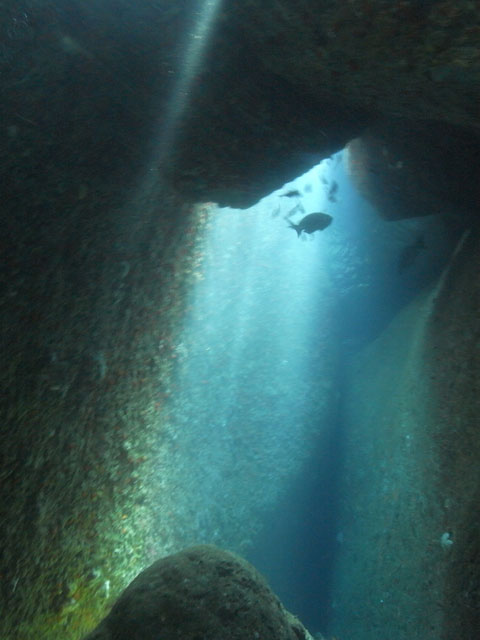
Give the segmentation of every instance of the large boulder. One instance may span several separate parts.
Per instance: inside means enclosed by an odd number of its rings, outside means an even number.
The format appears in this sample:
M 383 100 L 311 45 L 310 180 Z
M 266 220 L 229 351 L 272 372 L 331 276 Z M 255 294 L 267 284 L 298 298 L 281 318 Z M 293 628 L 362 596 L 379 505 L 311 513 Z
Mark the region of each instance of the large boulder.
M 249 638 L 263 640 L 311 640 L 311 636 L 297 619 L 286 611 L 261 575 L 248 562 L 233 554 L 209 545 L 202 545 L 193 547 L 159 560 L 138 575 L 118 599 L 109 614 L 85 640 L 131 640 L 136 637 L 145 640 L 172 640 L 180 638 L 184 640 L 232 640 Z

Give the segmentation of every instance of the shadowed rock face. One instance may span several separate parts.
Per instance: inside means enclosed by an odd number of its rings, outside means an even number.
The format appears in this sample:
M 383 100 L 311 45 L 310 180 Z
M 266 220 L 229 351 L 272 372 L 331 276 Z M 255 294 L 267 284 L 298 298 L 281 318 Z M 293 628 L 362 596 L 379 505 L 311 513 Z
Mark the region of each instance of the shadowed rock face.
M 411 0 L 395 4 L 381 0 L 339 2 L 328 0 L 313 5 L 307 0 L 293 3 L 289 0 L 247 0 L 241 3 L 225 2 L 211 42 L 205 68 L 191 94 L 193 110 L 186 114 L 171 162 L 172 180 L 181 193 L 193 199 L 204 199 L 241 208 L 254 204 L 257 200 L 362 134 L 368 125 L 377 120 L 396 118 L 413 125 L 413 137 L 430 121 L 448 125 L 442 135 L 444 150 L 456 143 L 450 139 L 458 126 L 460 131 L 478 131 L 480 124 L 476 107 L 480 98 L 480 57 L 478 53 L 479 15 L 470 1 L 419 2 Z M 423 199 L 426 191 L 420 180 L 419 188 L 407 206 L 401 206 L 391 219 L 424 215 L 425 199 L 437 197 L 437 210 L 444 194 L 431 192 Z M 413 174 L 422 170 L 415 162 L 425 160 L 416 149 L 408 157 Z M 427 174 L 433 174 L 439 168 L 437 159 L 426 158 Z M 462 189 L 450 172 L 452 191 Z
M 140 637 L 144 640 L 172 640 L 180 638 L 184 640 L 196 640 L 203 637 L 213 640 L 256 638 L 263 640 L 311 640 L 311 637 L 298 620 L 286 611 L 260 574 L 247 562 L 233 554 L 208 545 L 193 547 L 158 561 L 142 572 L 127 588 L 117 601 L 109 615 L 85 640 L 129 640 Z
M 189 0 L 170 8 L 151 0 L 134 7 L 124 0 L 97 10 L 78 0 L 63 4 L 32 0 L 26 15 L 21 0 L 14 0 L 0 23 L 5 33 L 3 93 L 0 115 L 8 133 L 1 155 L 7 204 L 16 212 L 20 205 L 41 213 L 61 198 L 63 208 L 70 206 L 79 187 L 68 189 L 71 182 L 84 184 L 110 180 L 127 188 L 146 170 L 153 176 L 166 174 L 182 196 L 192 201 L 212 201 L 236 207 L 247 207 L 357 137 L 379 117 L 399 117 L 413 121 L 430 119 L 479 131 L 478 105 L 480 98 L 479 16 L 469 0 L 388 3 L 382 0 L 312 3 L 306 0 L 222 1 L 199 65 L 185 92 L 186 101 L 176 119 L 167 161 L 161 168 L 154 152 L 160 131 L 172 109 L 171 100 L 187 67 L 186 57 L 198 16 L 197 3 Z M 35 204 L 25 193 L 36 194 Z
M 319 101 L 307 93 L 300 92 L 295 84 L 268 71 L 251 51 L 240 45 L 236 50 L 240 52 L 232 61 L 232 53 L 226 50 L 224 58 L 230 58 L 231 68 L 218 69 L 214 60 L 209 67 L 212 71 L 201 91 L 194 92 L 192 102 L 195 108 L 185 116 L 168 168 L 170 179 L 180 193 L 193 201 L 206 200 L 216 202 L 221 205 L 242 208 L 251 206 L 286 182 L 300 175 L 325 158 L 344 147 L 349 140 L 359 134 L 373 119 L 364 108 L 359 109 L 326 95 Z
M 442 123 L 418 123 L 395 119 L 390 119 L 371 127 L 361 136 L 348 143 L 348 168 L 350 176 L 358 189 L 376 208 L 379 215 L 386 220 L 394 220 L 438 214 L 442 214 L 469 222 L 477 213 L 480 191 L 477 177 L 480 160 L 480 139 L 470 131 Z
M 337 102 L 364 108 L 368 111 L 415 120 L 438 120 L 478 129 L 480 124 L 475 106 L 478 102 L 480 87 L 480 59 L 478 55 L 479 16 L 477 4 L 468 0 L 445 0 L 389 2 L 385 0 L 350 0 L 343 2 L 329 0 L 313 3 L 308 0 L 266 0 L 260 4 L 257 0 L 247 0 L 241 3 L 231 3 L 230 12 L 243 26 L 244 40 L 251 43 L 263 65 L 273 73 L 295 83 L 299 90 L 316 97 L 321 102 L 324 96 L 331 95 Z

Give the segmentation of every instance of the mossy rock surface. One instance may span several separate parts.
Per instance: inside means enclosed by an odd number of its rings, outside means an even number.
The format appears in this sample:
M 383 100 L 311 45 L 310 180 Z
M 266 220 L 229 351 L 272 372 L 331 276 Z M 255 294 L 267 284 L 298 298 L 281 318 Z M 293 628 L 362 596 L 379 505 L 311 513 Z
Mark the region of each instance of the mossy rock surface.
M 289 614 L 261 576 L 254 567 L 236 555 L 209 545 L 203 545 L 190 548 L 157 561 L 137 576 L 122 594 L 106 618 L 85 640 L 131 640 L 137 638 L 144 640 L 171 640 L 179 638 L 185 640 L 258 638 L 264 640 L 307 640 L 311 637 L 298 620 Z

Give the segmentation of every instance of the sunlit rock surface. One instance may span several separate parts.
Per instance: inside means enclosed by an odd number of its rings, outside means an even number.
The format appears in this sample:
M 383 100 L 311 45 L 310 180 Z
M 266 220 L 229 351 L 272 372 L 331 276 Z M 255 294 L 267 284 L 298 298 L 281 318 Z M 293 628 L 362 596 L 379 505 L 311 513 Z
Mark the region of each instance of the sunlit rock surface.
M 468 235 L 440 281 L 400 313 L 379 338 L 352 360 L 349 370 L 345 398 L 344 490 L 338 528 L 338 555 L 336 581 L 333 597 L 333 631 L 336 636 L 367 640 L 374 638 L 425 638 L 433 640 L 469 639 L 477 637 L 480 621 L 478 602 L 480 566 L 479 562 L 478 509 L 480 478 L 479 464 L 480 444 L 478 435 L 480 356 L 478 349 L 479 251 L 478 237 Z
M 84 640 L 130 640 L 134 637 L 146 640 L 165 639 L 197 640 L 198 638 L 240 640 L 247 638 L 267 640 L 311 640 L 311 636 L 299 621 L 286 611 L 260 574 L 246 561 L 235 555 L 212 546 L 203 545 L 194 547 L 157 561 L 138 576 L 121 595 L 104 621 Z

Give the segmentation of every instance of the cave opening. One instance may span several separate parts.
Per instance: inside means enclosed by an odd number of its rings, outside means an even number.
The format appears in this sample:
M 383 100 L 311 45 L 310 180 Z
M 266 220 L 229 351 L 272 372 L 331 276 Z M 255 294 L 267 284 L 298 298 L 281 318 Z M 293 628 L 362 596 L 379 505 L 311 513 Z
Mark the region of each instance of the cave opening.
M 197 543 L 210 543 L 249 558 L 266 576 L 287 607 L 319 637 L 471 639 L 478 630 L 478 489 L 479 485 L 478 244 L 478 13 L 473 2 L 324 2 L 196 0 L 98 0 L 11 0 L 0 16 L 2 232 L 0 240 L 2 335 L 0 459 L 0 637 L 10 640 L 79 640 L 99 622 L 131 580 L 151 563 Z M 200 632 L 193 638 L 229 636 Z
M 348 168 L 347 149 L 332 156 L 246 210 L 212 208 L 199 242 L 202 260 L 187 298 L 187 310 L 179 328 L 174 349 L 176 368 L 172 383 L 176 391 L 170 404 L 171 423 L 182 456 L 176 473 L 180 496 L 190 496 L 184 507 L 194 513 L 187 541 L 230 545 L 245 555 L 265 574 L 285 604 L 313 630 L 328 630 L 336 606 L 333 592 L 337 555 L 341 552 L 345 534 L 337 516 L 342 492 L 344 432 L 344 395 L 349 393 L 345 372 L 355 355 L 380 336 L 398 313 L 441 273 L 451 249 L 451 240 L 438 215 L 397 221 L 383 221 L 353 185 Z M 333 221 L 323 230 L 297 234 L 292 226 L 316 211 L 331 215 Z M 401 260 L 406 248 L 414 246 L 419 237 L 426 238 L 425 244 L 406 266 Z M 389 367 L 402 366 L 394 360 Z

